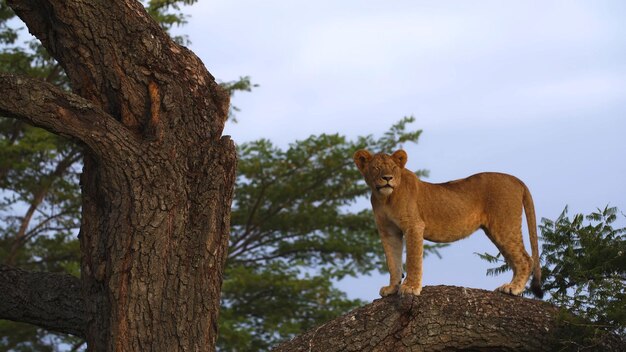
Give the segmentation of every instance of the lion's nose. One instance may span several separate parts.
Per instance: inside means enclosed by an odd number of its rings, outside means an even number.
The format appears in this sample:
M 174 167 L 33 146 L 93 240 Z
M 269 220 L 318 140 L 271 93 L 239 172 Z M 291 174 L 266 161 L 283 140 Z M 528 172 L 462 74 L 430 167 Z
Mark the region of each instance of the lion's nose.
M 389 175 L 384 175 L 386 176 L 382 176 L 382 179 L 387 180 L 385 181 L 390 181 L 393 177 Z

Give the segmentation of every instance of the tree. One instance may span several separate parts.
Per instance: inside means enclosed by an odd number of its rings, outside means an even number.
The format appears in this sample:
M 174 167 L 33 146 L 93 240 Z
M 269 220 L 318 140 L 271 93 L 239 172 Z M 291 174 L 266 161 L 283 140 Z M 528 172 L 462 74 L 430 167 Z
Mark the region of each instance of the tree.
M 259 151 L 268 146 L 264 153 L 271 156 L 264 166 L 269 174 L 248 173 L 245 181 L 259 212 L 280 208 L 281 229 L 277 229 L 275 214 L 255 220 L 256 229 L 242 229 L 234 220 L 233 228 L 237 235 L 232 238 L 245 247 L 236 247 L 229 256 L 232 263 L 223 301 L 226 308 L 221 322 L 224 348 L 244 343 L 251 351 L 291 336 L 315 324 L 344 312 L 361 302 L 346 299 L 345 295 L 332 287 L 332 280 L 348 275 L 368 272 L 377 267 L 377 238 L 364 220 L 369 219 L 368 212 L 353 214 L 338 208 L 353 201 L 366 191 L 353 186 L 361 180 L 347 157 L 355 148 L 366 147 L 384 150 L 395 148 L 399 143 L 417 140 L 420 132 L 404 133 L 405 124 L 413 120 L 407 118 L 396 125 L 381 139 L 375 140 L 370 136 L 351 142 L 338 135 L 313 136 L 305 141 L 297 142 L 286 152 L 272 147 L 267 141 L 256 141 L 243 146 L 240 150 Z M 5 264 L 15 264 L 25 268 L 79 274 L 77 259 L 79 255 L 78 245 L 72 238 L 73 230 L 78 227 L 77 214 L 81 208 L 77 183 L 82 149 L 74 143 L 14 119 L 2 119 L 5 124 L 3 169 L 9 182 L 1 188 L 11 189 L 13 195 L 5 205 L 8 209 L 19 203 L 27 204 L 29 216 L 16 217 L 11 214 L 3 239 L 10 251 L 1 255 Z M 32 43 L 32 53 L 17 47 L 3 52 L 6 71 L 37 76 L 65 89 L 69 89 L 68 81 L 60 65 L 36 44 Z M 270 288 L 276 288 L 278 282 L 283 284 L 280 290 L 265 290 L 263 298 L 268 298 L 275 302 L 298 291 L 309 292 L 296 304 L 282 308 L 306 307 L 305 312 L 285 325 L 279 311 L 257 303 L 247 294 L 260 279 Z M 313 182 L 307 194 L 274 192 L 283 188 L 274 186 L 272 192 L 257 193 L 259 185 L 266 188 L 267 177 L 289 182 L 291 188 L 305 180 L 323 179 L 328 173 L 327 166 L 344 170 L 322 182 Z M 170 16 L 160 12 L 169 1 L 151 1 L 146 10 L 166 28 L 183 20 L 180 16 Z M 313 223 L 294 229 L 307 211 L 314 208 L 329 215 Z M 221 85 L 230 92 L 249 89 L 252 83 L 245 77 L 237 81 Z M 302 157 L 299 177 L 285 178 L 284 169 L 291 167 L 295 157 Z M 284 248 L 278 250 L 258 240 L 268 234 Z M 42 341 L 51 337 L 40 331 L 32 345 L 34 349 L 43 348 Z M 326 268 L 318 272 L 308 272 L 309 277 L 301 278 L 303 270 L 308 270 L 323 262 Z M 251 205 L 241 201 L 241 209 L 235 207 L 235 213 L 244 218 Z M 246 154 L 241 169 L 250 168 L 250 162 L 259 155 Z M 323 208 L 317 200 L 328 195 L 329 199 Z M 10 18 L 9 8 L 3 6 L 4 18 Z M 5 274 L 24 273 L 6 268 Z M 290 271 L 284 268 L 286 260 L 291 261 Z M 83 330 L 73 328 L 74 333 L 84 336 Z M 274 251 L 270 259 L 264 255 L 268 250 Z M 241 251 L 251 245 L 255 251 Z M 319 198 L 310 198 L 316 192 Z M 35 334 L 31 327 L 27 333 Z M 73 340 L 78 347 L 81 341 Z M 342 187 L 349 191 L 341 192 Z
M 76 236 L 80 223 L 80 189 L 78 181 L 82 165 L 82 149 L 71 140 L 58 136 L 19 120 L 0 116 L 0 190 L 3 196 L 0 200 L 0 263 L 15 265 L 24 269 L 53 272 L 66 272 L 80 277 L 80 250 Z M 15 16 L 4 0 L 0 0 L 0 71 L 36 77 L 69 91 L 68 80 L 60 64 L 51 57 L 36 39 L 29 40 L 25 46 L 16 43 L 18 38 L 25 38 L 14 22 L 8 23 Z M 24 351 L 50 351 L 63 344 L 77 348 L 84 343 L 84 339 L 62 334 L 53 334 L 36 326 L 0 320 L 0 345 L 0 350 L 9 349 Z M 177 1 L 150 0 L 145 4 L 147 12 L 166 30 L 185 23 L 185 16 L 178 12 Z M 237 91 L 248 91 L 253 85 L 248 77 L 242 77 L 236 81 L 221 83 L 222 87 L 232 95 Z M 173 37 L 177 43 L 189 43 L 185 37 Z M 178 1 L 187 5 L 195 1 Z M 229 112 L 230 120 L 233 114 Z
M 87 317 L 85 331 L 89 348 L 93 351 L 139 349 L 170 350 L 211 348 L 215 342 L 221 280 L 227 252 L 230 206 L 235 175 L 235 149 L 233 143 L 221 134 L 228 112 L 228 93 L 219 86 L 194 54 L 175 43 L 149 15 L 140 3 L 134 1 L 96 2 L 18 1 L 6 1 L 64 69 L 72 89 L 71 93 L 40 80 L 7 73 L 0 74 L 0 114 L 27 122 L 78 142 L 83 149 L 82 194 L 82 220 L 80 232 L 82 296 Z M 2 275 L 15 273 L 3 265 Z M 20 272 L 20 276 L 27 280 L 30 273 Z
M 78 184 L 78 176 L 82 166 L 81 148 L 67 138 L 63 138 L 15 119 L 0 117 L 0 186 L 6 195 L 0 203 L 0 207 L 5 213 L 1 215 L 3 251 L 0 255 L 2 262 L 42 270 L 57 271 L 60 264 L 64 270 L 79 274 L 73 260 L 66 261 L 73 255 L 63 255 L 61 247 L 52 255 L 43 256 L 41 252 L 48 252 L 48 248 L 33 246 L 37 237 L 59 237 L 73 232 L 79 228 L 80 210 L 80 192 Z M 9 72 L 39 78 L 69 91 L 69 83 L 61 65 L 49 55 L 37 39 L 27 41 L 25 46 L 15 44 L 23 29 L 8 23 L 15 15 L 4 0 L 0 0 L 0 71 Z M 186 23 L 185 14 L 169 11 L 173 8 L 178 10 L 178 3 L 191 4 L 196 0 L 151 0 L 145 3 L 146 10 L 165 30 Z M 253 86 L 247 76 L 237 81 L 220 84 L 232 95 L 236 90 L 248 90 Z M 171 38 L 178 43 L 189 42 L 183 35 Z M 23 207 L 28 210 L 20 217 L 13 209 Z M 33 255 L 41 258 L 35 263 L 31 260 Z
M 606 207 L 588 215 L 578 214 L 569 219 L 567 207 L 555 221 L 543 218 L 540 227 L 543 242 L 541 254 L 543 283 L 544 288 L 549 294 L 548 302 L 574 314 L 566 321 L 580 330 L 564 339 L 565 343 L 580 349 L 587 348 L 592 349 L 612 334 L 626 338 L 626 294 L 624 290 L 626 283 L 626 228 L 614 228 L 613 224 L 617 219 L 618 209 Z M 499 267 L 489 269 L 488 274 L 495 275 L 511 269 L 503 262 Z M 493 263 L 501 262 L 499 256 L 482 253 L 481 257 Z
M 405 132 L 405 125 L 413 120 L 406 117 L 377 141 L 370 136 L 351 141 L 340 135 L 323 135 L 296 142 L 285 151 L 275 148 L 267 141 L 250 142 L 238 149 L 242 157 L 238 186 L 240 199 L 253 199 L 256 208 L 244 201 L 235 203 L 233 227 L 233 249 L 229 255 L 230 263 L 222 296 L 224 311 L 220 320 L 220 345 L 224 350 L 237 349 L 259 350 L 359 305 L 361 301 L 348 299 L 333 287 L 332 281 L 347 275 L 366 274 L 372 270 L 381 268 L 378 237 L 372 230 L 370 211 L 355 213 L 345 207 L 367 191 L 365 187 L 355 187 L 361 180 L 348 156 L 356 149 L 366 147 L 379 150 L 390 150 L 405 142 L 416 142 L 421 132 Z M 81 166 L 81 149 L 72 142 L 14 119 L 3 119 L 7 126 L 19 124 L 18 128 L 2 129 L 7 132 L 0 141 L 5 143 L 1 152 L 8 183 L 3 186 L 15 195 L 4 205 L 10 210 L 1 222 L 8 225 L 3 232 L 3 248 L 12 248 L 6 253 L 0 253 L 3 262 L 31 269 L 79 274 L 79 247 L 72 234 L 79 224 L 80 196 L 77 179 Z M 44 78 L 58 86 L 68 88 L 67 80 L 60 65 L 46 54 L 45 50 L 33 42 L 31 51 L 17 46 L 3 50 L 5 70 Z M 13 339 L 0 341 L 10 346 L 40 350 L 61 340 L 76 346 L 81 344 L 80 339 L 53 336 L 33 327 L 0 322 L 0 332 Z M 183 22 L 183 16 L 162 13 L 168 1 L 150 1 L 146 10 L 166 29 Z M 265 214 L 255 221 L 256 228 L 245 228 L 236 219 L 246 220 L 247 212 L 265 211 L 278 208 L 281 214 Z M 238 81 L 223 83 L 222 87 L 232 93 L 239 90 L 248 90 L 253 86 L 247 76 Z M 305 225 L 300 222 L 311 209 L 327 215 Z M 24 203 L 34 216 L 15 216 L 14 209 Z M 309 183 L 307 193 L 286 192 L 307 181 L 323 180 Z M 302 313 L 287 322 L 281 313 L 297 309 Z M 59 155 L 63 156 L 66 147 L 71 152 L 74 163 L 57 160 Z M 302 168 L 295 174 L 286 172 L 295 162 Z M 277 250 L 272 245 L 280 242 L 293 248 Z M 328 177 L 327 166 L 336 171 L 332 177 Z M 283 302 L 278 305 L 260 304 L 260 302 Z M 27 343 L 22 336 L 37 336 Z M 324 270 L 316 270 L 319 263 L 324 263 Z M 300 300 L 287 299 L 299 293 Z M 269 259 L 262 253 L 274 251 Z M 261 165 L 266 171 L 255 173 Z M 259 292 L 258 283 L 262 283 L 264 289 Z M 269 236 L 273 241 L 259 241 Z M 297 240 L 297 244 L 289 243 L 287 239 Z M 5 27 L 6 33 L 11 33 L 11 27 Z M 41 170 L 54 170 L 44 175 Z M 275 179 L 268 188 L 268 179 Z M 329 198 L 324 202 L 318 202 L 323 197 Z M 47 186 L 42 188 L 42 179 Z M 289 260 L 289 269 L 284 268 Z

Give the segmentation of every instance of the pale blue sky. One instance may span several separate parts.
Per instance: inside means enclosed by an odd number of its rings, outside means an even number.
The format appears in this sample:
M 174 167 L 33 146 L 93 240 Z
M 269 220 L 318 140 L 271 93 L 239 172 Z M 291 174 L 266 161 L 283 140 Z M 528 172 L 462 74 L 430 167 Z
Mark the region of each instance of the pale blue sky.
M 283 1 L 221 0 L 203 1 L 186 9 L 192 16 L 181 32 L 188 34 L 192 42 L 191 49 L 197 53 L 214 76 L 225 82 L 247 74 L 261 86 L 250 93 L 237 94 L 233 101 L 241 110 L 237 116 L 239 123 L 228 125 L 227 132 L 239 143 L 266 137 L 283 146 L 313 134 L 338 132 L 352 137 L 368 134 L 379 135 L 406 114 L 416 116 L 415 128 L 425 130 L 418 145 L 405 145 L 409 156 L 408 169 L 430 169 L 429 182 L 440 182 L 465 177 L 480 171 L 498 171 L 516 175 L 528 185 L 534 196 L 538 218 L 556 218 L 567 203 L 572 212 L 589 212 L 608 203 L 626 212 L 625 154 L 626 148 L 626 1 L 327 1 Z M 493 289 L 509 279 L 508 274 L 494 279 L 484 276 L 488 266 L 472 252 L 497 251 L 481 232 L 442 251 L 443 258 L 429 257 L 424 262 L 424 284 L 444 284 Z M 339 284 L 350 296 L 370 300 L 378 297 L 378 289 L 387 282 L 386 275 L 349 279 Z

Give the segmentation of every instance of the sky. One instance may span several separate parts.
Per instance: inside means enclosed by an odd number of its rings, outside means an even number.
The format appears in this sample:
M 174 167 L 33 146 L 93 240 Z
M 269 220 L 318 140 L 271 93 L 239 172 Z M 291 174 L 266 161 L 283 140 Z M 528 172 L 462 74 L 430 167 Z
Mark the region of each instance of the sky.
M 587 213 L 610 204 L 626 212 L 625 152 L 626 142 L 626 1 L 387 1 L 354 0 L 338 1 L 217 0 L 200 2 L 185 9 L 191 16 L 179 32 L 189 35 L 190 47 L 219 81 L 231 81 L 247 75 L 259 86 L 250 93 L 236 93 L 232 103 L 242 110 L 237 113 L 238 124 L 229 123 L 225 132 L 239 143 L 266 137 L 280 146 L 318 133 L 338 133 L 351 137 L 371 134 L 379 136 L 404 116 L 411 115 L 417 119 L 410 127 L 424 130 L 418 144 L 403 145 L 408 154 L 407 169 L 430 169 L 429 182 L 444 182 L 487 170 L 512 174 L 523 180 L 532 192 L 538 218 L 556 219 L 567 204 L 571 213 Z M 473 252 L 498 252 L 481 231 L 440 251 L 443 258 L 428 256 L 424 262 L 423 285 L 447 284 L 492 290 L 511 279 L 509 274 L 489 278 L 484 273 L 491 265 L 477 257 Z M 377 299 L 379 288 L 389 282 L 386 274 L 345 279 L 337 284 L 352 298 Z M 527 230 L 523 235 L 529 251 Z

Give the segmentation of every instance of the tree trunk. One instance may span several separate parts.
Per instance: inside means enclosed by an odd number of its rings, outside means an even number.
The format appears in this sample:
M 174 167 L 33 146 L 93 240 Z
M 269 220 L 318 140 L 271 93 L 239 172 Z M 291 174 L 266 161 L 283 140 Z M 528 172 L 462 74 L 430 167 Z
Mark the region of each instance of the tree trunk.
M 220 291 L 228 243 L 230 208 L 235 177 L 236 155 L 233 141 L 221 135 L 228 111 L 228 94 L 222 90 L 195 55 L 172 41 L 135 0 L 8 0 L 9 4 L 67 73 L 74 95 L 38 81 L 4 74 L 0 76 L 0 113 L 25 120 L 55 133 L 71 137 L 85 145 L 81 184 L 83 196 L 82 223 L 80 232 L 82 289 L 87 319 L 86 336 L 89 351 L 212 351 L 216 338 Z
M 354 351 L 553 351 L 561 350 L 625 351 L 626 343 L 611 335 L 589 342 L 581 334 L 584 330 L 563 320 L 563 313 L 546 302 L 507 295 L 497 292 L 448 286 L 432 286 L 424 288 L 420 296 L 401 297 L 396 295 L 377 300 L 372 303 L 326 323 L 276 347 L 273 352 L 321 351 L 325 352 Z

